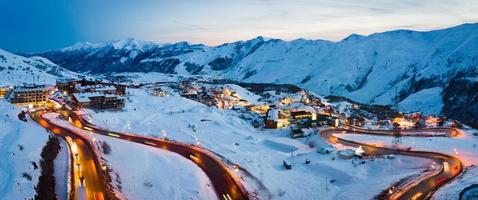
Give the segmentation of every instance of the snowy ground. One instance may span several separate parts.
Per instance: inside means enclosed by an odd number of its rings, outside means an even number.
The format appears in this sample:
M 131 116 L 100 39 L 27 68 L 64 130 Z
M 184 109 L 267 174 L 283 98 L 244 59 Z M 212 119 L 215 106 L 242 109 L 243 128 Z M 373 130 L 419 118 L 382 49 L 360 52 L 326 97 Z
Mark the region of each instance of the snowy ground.
M 405 99 L 399 103 L 400 109 L 404 111 L 412 112 L 421 111 L 426 115 L 435 114 L 440 114 L 443 106 L 443 102 L 442 99 L 441 94 L 443 90 L 441 87 L 433 87 L 435 88 L 424 89 L 413 94 L 409 96 Z
M 40 153 L 48 138 L 49 133 L 32 121 L 24 122 L 17 119 L 17 114 L 21 111 L 8 103 L 4 99 L 0 99 L 0 158 L 0 199 L 29 199 L 34 197 L 35 193 L 34 187 L 36 186 L 40 172 L 40 168 L 34 169 L 33 161 L 39 168 Z
M 69 150 L 68 145 L 65 140 L 61 139 L 60 140 L 60 150 L 55 160 L 54 161 L 54 165 L 55 169 L 54 174 L 56 182 L 56 186 L 55 188 L 57 195 L 57 199 L 62 200 L 67 200 L 69 187 L 70 171 L 70 154 Z
M 467 187 L 472 185 L 474 184 L 478 184 L 478 166 L 473 166 L 475 167 L 471 167 L 467 168 L 463 175 L 461 176 L 455 181 L 451 184 L 448 184 L 439 189 L 434 195 L 432 199 L 435 200 L 441 200 L 458 199 L 460 192 Z
M 416 150 L 439 152 L 459 157 L 463 163 L 466 171 L 462 177 L 455 180 L 451 183 L 439 189 L 433 197 L 436 199 L 458 199 L 459 192 L 473 183 L 478 184 L 477 172 L 476 167 L 478 164 L 478 137 L 470 134 L 469 132 L 461 131 L 461 135 L 456 138 L 447 138 L 443 137 L 431 138 L 424 138 L 402 137 L 402 148 L 411 147 Z M 355 141 L 370 143 L 378 143 L 384 145 L 391 145 L 392 139 L 389 137 L 362 135 L 339 135 L 339 137 Z
M 94 137 L 99 147 L 102 142 L 106 142 L 111 148 L 111 153 L 102 155 L 106 160 L 110 169 L 112 169 L 111 175 L 113 179 L 113 184 L 120 189 L 123 195 L 128 199 L 207 199 L 213 200 L 217 198 L 210 181 L 204 172 L 191 161 L 177 154 L 168 151 L 118 139 L 100 135 L 92 135 L 88 132 L 74 127 L 63 120 L 56 118 L 54 113 L 50 118 L 56 123 L 69 128 L 78 130 L 89 137 Z
M 151 96 L 141 89 L 129 89 L 130 95 L 123 111 L 104 111 L 100 112 L 86 111 L 92 116 L 92 120 L 95 124 L 115 130 L 162 137 L 166 137 L 179 141 L 191 143 L 198 143 L 236 163 L 247 170 L 264 184 L 273 199 L 308 199 L 312 198 L 329 199 L 356 199 L 358 193 L 365 199 L 371 198 L 393 183 L 405 177 L 419 174 L 429 166 L 428 161 L 419 159 L 404 157 L 398 157 L 394 160 L 380 159 L 373 161 L 366 160 L 362 165 L 352 164 L 359 161 L 331 159 L 337 155 L 323 155 L 316 153 L 316 148 L 309 147 L 310 142 L 324 146 L 324 142 L 316 135 L 298 140 L 288 138 L 288 130 L 259 130 L 254 128 L 248 123 L 240 118 L 242 114 L 229 110 L 218 110 L 178 96 L 160 97 Z M 293 170 L 285 170 L 282 165 L 282 160 L 289 160 L 293 165 Z M 303 164 L 305 159 L 313 161 L 308 165 Z M 370 191 L 363 195 L 364 188 Z M 293 150 L 294 157 L 290 157 Z M 410 165 L 404 163 L 415 163 Z

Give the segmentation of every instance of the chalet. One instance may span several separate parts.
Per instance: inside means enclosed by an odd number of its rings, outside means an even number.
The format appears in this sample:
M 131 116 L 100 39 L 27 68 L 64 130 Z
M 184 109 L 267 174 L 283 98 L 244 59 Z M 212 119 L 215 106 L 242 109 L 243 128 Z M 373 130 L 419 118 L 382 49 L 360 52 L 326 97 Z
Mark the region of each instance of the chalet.
M 264 121 L 265 123 L 265 127 L 268 128 L 274 129 L 279 127 L 279 111 L 277 109 L 273 108 L 272 108 L 267 111 L 266 117 Z
M 305 119 L 307 118 L 312 119 L 312 113 L 307 111 L 301 110 L 297 110 L 295 111 L 291 111 L 290 114 L 292 118 L 297 120 L 298 119 Z
M 321 146 L 323 147 L 319 147 L 317 151 L 318 153 L 322 154 L 326 155 L 324 154 L 329 154 L 335 151 L 335 148 L 331 146 Z
M 304 131 L 303 131 L 300 129 L 292 129 L 291 132 L 291 137 L 294 138 L 304 137 L 305 136 Z
M 44 86 L 27 86 L 25 87 L 17 87 L 13 89 L 6 95 L 6 99 L 12 103 L 13 104 L 21 105 L 42 104 L 46 103 L 47 101 L 49 89 Z
M 81 84 L 76 84 L 75 87 L 75 93 L 94 93 L 96 92 L 106 94 L 115 94 L 117 93 L 116 89 L 117 88 L 112 85 L 86 85 L 82 86 Z
M 0 87 L 0 98 L 4 98 L 12 89 L 11 87 Z
M 355 151 L 351 149 L 344 149 L 346 150 L 341 150 L 337 152 L 338 157 L 344 159 L 350 159 L 354 157 L 355 155 Z
M 153 90 L 153 95 L 156 96 L 161 96 L 159 97 L 167 96 L 167 92 L 160 88 L 156 88 L 154 89 Z
M 112 94 L 104 94 L 96 92 L 97 93 L 75 93 L 72 95 L 72 99 L 75 104 L 80 107 L 85 107 L 99 109 L 121 108 L 124 106 L 124 97 L 120 97 L 120 96 Z
M 84 79 L 82 80 L 76 80 L 64 79 L 62 80 L 58 80 L 56 83 L 57 88 L 60 90 L 65 92 L 69 94 L 75 93 L 98 92 L 110 94 L 123 95 L 125 95 L 126 91 L 126 85 L 120 84 L 109 83 L 98 81 L 92 81 Z
M 313 120 L 309 118 L 305 118 L 307 119 L 301 119 L 296 121 L 296 126 L 299 128 L 316 128 L 318 125 L 316 120 Z
M 198 99 L 199 95 L 198 97 L 198 91 L 196 90 L 189 90 L 182 92 L 182 94 L 180 96 L 190 99 Z
M 267 105 L 249 105 L 245 106 L 245 107 L 257 113 L 265 115 L 269 109 L 269 106 Z

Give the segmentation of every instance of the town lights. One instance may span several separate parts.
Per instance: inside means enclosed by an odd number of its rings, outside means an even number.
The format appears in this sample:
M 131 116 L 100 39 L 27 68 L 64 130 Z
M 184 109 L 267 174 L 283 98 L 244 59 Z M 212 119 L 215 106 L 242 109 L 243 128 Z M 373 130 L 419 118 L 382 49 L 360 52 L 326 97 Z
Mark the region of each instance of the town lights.
M 234 164 L 233 166 L 232 166 L 235 172 L 239 172 L 239 167 L 238 166 Z
M 388 190 L 390 191 L 388 191 L 390 195 L 393 194 L 393 190 L 396 188 L 393 186 Z

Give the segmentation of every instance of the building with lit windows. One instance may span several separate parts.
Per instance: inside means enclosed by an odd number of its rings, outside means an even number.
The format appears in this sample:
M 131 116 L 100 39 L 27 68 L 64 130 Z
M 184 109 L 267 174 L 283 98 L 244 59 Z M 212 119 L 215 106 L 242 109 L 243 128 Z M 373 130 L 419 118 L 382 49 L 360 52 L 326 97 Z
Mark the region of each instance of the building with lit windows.
M 27 86 L 23 87 L 16 87 L 14 88 L 6 95 L 6 99 L 13 104 L 20 105 L 31 105 L 46 104 L 46 103 L 48 99 L 48 95 L 49 89 L 44 86 Z

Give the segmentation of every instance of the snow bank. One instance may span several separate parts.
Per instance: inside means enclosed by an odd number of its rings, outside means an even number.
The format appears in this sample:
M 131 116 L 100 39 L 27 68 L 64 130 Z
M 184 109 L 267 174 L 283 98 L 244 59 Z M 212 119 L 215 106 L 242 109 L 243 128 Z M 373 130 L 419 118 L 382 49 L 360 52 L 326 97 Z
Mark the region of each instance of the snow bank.
M 35 193 L 34 187 L 36 186 L 40 172 L 39 163 L 41 150 L 46 143 L 49 134 L 46 131 L 31 120 L 25 123 L 17 119 L 17 114 L 21 111 L 10 104 L 3 99 L 0 99 L 0 157 L 2 158 L 0 164 L 0 195 L 2 199 L 30 199 L 34 197 Z M 38 168 L 34 169 L 33 161 Z
M 54 161 L 54 165 L 55 169 L 54 174 L 56 182 L 55 189 L 57 196 L 58 199 L 63 200 L 67 200 L 71 188 L 70 187 L 70 153 L 68 145 L 63 139 L 60 139 L 60 150 L 57 156 Z

